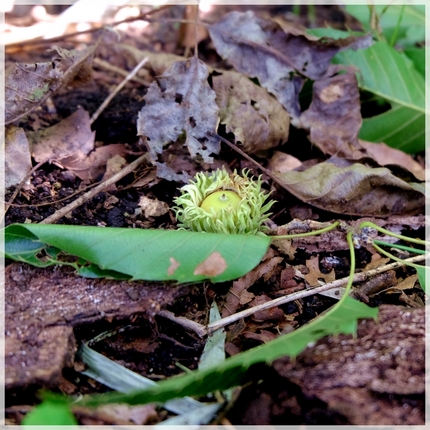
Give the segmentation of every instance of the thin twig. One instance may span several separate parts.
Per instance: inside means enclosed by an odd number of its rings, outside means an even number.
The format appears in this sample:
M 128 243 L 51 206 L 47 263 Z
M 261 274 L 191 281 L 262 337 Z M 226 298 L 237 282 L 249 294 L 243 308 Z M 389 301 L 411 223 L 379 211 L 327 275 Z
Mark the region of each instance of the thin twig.
M 226 144 L 243 157 L 252 163 L 259 169 L 268 176 L 275 182 L 285 189 L 289 192 L 291 192 L 290 191 L 280 179 L 270 171 L 262 166 L 262 165 L 255 160 L 239 148 L 237 146 L 221 136 L 217 134 L 216 133 L 216 137 Z
M 347 284 L 349 276 L 326 284 L 319 287 L 308 289 L 275 299 L 260 305 L 236 313 L 206 326 L 200 324 L 189 320 L 183 317 L 176 317 L 171 312 L 163 311 L 158 314 L 169 319 L 188 329 L 192 330 L 202 337 L 237 321 L 241 319 L 252 315 L 258 311 L 265 310 L 285 304 L 295 300 L 324 292 L 332 289 L 341 287 Z M 415 263 L 420 262 L 426 259 L 426 255 L 419 255 L 408 259 L 405 259 L 403 263 L 396 262 L 363 272 L 354 275 L 353 282 L 363 282 L 369 278 L 381 273 L 391 270 L 396 269 L 409 263 Z
M 52 224 L 56 222 L 64 216 L 84 203 L 92 198 L 100 192 L 124 177 L 128 174 L 134 171 L 139 165 L 145 161 L 148 161 L 148 156 L 146 153 L 125 167 L 120 171 L 111 177 L 99 184 L 99 185 L 64 207 L 60 209 L 50 216 L 40 222 L 42 224 Z
M 243 311 L 239 312 L 208 325 L 207 330 L 209 334 L 216 330 L 255 313 L 255 312 L 268 309 L 288 303 L 292 301 L 330 290 L 331 289 L 340 287 L 347 284 L 349 277 L 346 277 L 326 284 L 319 287 L 293 293 L 287 296 L 281 297 Z M 362 282 L 371 277 L 384 272 L 398 268 L 406 264 L 406 262 L 413 263 L 425 260 L 426 256 L 424 255 L 418 255 L 404 260 L 405 263 L 396 262 L 365 272 L 358 273 L 354 275 L 353 282 Z
M 168 4 L 152 10 L 148 12 L 143 13 L 138 16 L 128 18 L 108 24 L 102 27 L 95 27 L 85 30 L 79 31 L 50 38 L 41 40 L 39 39 L 20 42 L 10 44 L 6 46 L 6 50 L 7 50 L 25 45 L 25 48 L 36 45 L 42 45 L 51 44 L 55 42 L 61 41 L 67 38 L 93 33 L 104 29 L 107 27 L 114 27 L 121 24 L 135 21 L 139 20 L 148 21 L 147 17 L 160 12 L 172 6 Z
M 171 312 L 166 310 L 162 310 L 156 315 L 161 316 L 174 322 L 180 325 L 185 328 L 189 329 L 197 333 L 200 337 L 204 337 L 207 333 L 206 326 L 203 325 L 188 319 L 184 317 L 177 317 Z
M 90 124 L 93 124 L 94 122 L 119 91 L 125 86 L 128 81 L 133 78 L 143 65 L 148 61 L 148 57 L 144 57 L 135 67 L 125 78 L 115 89 L 113 92 L 108 95 L 108 96 L 93 115 L 90 120 Z
M 123 69 L 113 65 L 99 58 L 94 58 L 93 63 L 94 64 L 104 69 L 115 73 L 125 77 L 129 75 L 129 74 L 130 73 Z M 135 76 L 130 79 L 131 80 L 140 84 L 141 85 L 147 86 L 151 83 Z

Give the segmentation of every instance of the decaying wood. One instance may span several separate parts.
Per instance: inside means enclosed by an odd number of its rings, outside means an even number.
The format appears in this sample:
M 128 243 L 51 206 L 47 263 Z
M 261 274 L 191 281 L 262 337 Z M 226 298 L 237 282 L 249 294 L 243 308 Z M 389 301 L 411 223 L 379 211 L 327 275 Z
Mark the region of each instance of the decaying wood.
M 248 405 L 240 418 L 242 424 L 277 424 L 273 420 L 295 424 L 399 425 L 424 425 L 425 353 L 425 308 L 409 309 L 399 306 L 381 305 L 378 321 L 364 319 L 359 325 L 356 339 L 349 335 L 329 336 L 310 346 L 294 360 L 284 358 L 274 361 L 270 375 L 263 386 L 250 387 L 242 392 L 240 402 Z M 271 417 L 271 422 L 264 422 L 264 416 L 256 417 L 252 410 L 260 411 L 267 408 L 267 417 Z
M 92 323 L 102 320 L 125 319 L 137 314 L 143 314 L 152 319 L 165 305 L 174 301 L 180 294 L 181 289 L 154 283 L 88 279 L 76 276 L 71 268 L 61 267 L 39 269 L 23 264 L 14 263 L 6 267 L 5 278 L 5 384 L 7 390 L 31 387 L 57 387 L 64 367 L 72 365 L 76 348 L 76 343 L 73 328 L 86 323 Z

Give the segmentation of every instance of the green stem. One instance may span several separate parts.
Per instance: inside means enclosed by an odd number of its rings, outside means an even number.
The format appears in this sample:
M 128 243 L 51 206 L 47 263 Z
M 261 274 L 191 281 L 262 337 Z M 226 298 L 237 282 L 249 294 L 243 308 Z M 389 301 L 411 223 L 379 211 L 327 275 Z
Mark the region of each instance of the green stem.
M 354 277 L 355 273 L 355 266 L 356 264 L 354 247 L 353 238 L 353 232 L 351 231 L 347 233 L 347 237 L 346 237 L 350 252 L 350 271 L 348 281 L 345 288 L 345 291 L 340 301 L 343 301 L 348 296 L 353 284 Z
M 340 224 L 339 221 L 335 222 L 329 226 L 322 229 L 305 233 L 286 235 L 272 236 L 272 241 L 279 240 L 292 239 L 306 237 L 318 235 L 324 233 L 325 233 L 334 229 Z
M 403 260 L 395 256 L 381 248 L 380 246 L 373 242 L 372 244 L 375 249 L 382 254 L 383 254 L 388 257 L 395 261 L 399 262 L 403 264 L 407 265 L 416 269 L 419 268 L 423 268 L 423 266 L 412 263 L 406 262 Z
M 422 255 L 426 255 L 427 253 L 426 251 L 419 249 L 413 248 L 406 246 L 397 244 L 393 244 L 378 240 L 374 240 L 371 242 L 379 245 L 391 247 L 397 249 L 403 250 L 409 252 L 411 252 Z
M 360 229 L 362 229 L 365 227 L 370 227 L 384 234 L 397 238 L 401 240 L 407 241 L 421 245 L 428 246 L 430 246 L 430 243 L 426 241 L 419 239 L 415 239 L 398 234 L 394 233 L 379 226 L 369 221 L 364 222 L 360 224 Z
M 402 20 L 404 12 L 405 6 L 403 3 L 399 16 L 398 21 L 390 41 L 390 46 L 393 47 L 394 47 L 395 44 L 397 39 L 398 31 L 399 33 L 400 24 Z

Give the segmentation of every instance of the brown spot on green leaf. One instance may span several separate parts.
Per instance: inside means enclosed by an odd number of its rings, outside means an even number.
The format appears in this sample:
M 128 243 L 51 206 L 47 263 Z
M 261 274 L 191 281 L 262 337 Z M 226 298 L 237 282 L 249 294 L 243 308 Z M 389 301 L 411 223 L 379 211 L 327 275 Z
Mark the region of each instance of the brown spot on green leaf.
M 194 272 L 194 275 L 203 275 L 209 277 L 214 277 L 219 275 L 223 273 L 227 268 L 227 264 L 225 260 L 219 252 L 215 251 L 209 255 L 206 259 L 197 266 Z
M 171 257 L 170 258 L 170 265 L 167 272 L 169 276 L 172 276 L 176 270 L 180 265 L 180 264 L 175 258 Z

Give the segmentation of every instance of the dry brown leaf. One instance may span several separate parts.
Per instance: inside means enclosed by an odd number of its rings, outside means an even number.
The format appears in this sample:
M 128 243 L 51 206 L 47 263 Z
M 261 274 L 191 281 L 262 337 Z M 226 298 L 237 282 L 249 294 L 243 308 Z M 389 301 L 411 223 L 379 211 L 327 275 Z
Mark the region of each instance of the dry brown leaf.
M 99 419 L 110 424 L 125 425 L 129 424 L 144 425 L 150 420 L 155 420 L 158 416 L 157 412 L 155 409 L 154 405 L 133 405 L 135 406 L 116 404 L 111 404 L 107 405 L 101 406 L 93 410 L 87 410 L 88 416 L 94 418 Z
M 76 162 L 81 159 L 84 159 L 89 152 L 94 148 L 95 131 L 92 131 L 88 112 L 82 109 L 78 109 L 74 113 L 57 124 L 42 130 L 31 132 L 27 132 L 27 136 L 32 147 L 32 155 L 37 162 L 46 162 L 48 161 L 55 162 L 61 165 L 63 159 L 67 159 L 71 163 L 73 158 Z
M 146 70 L 150 70 L 155 76 L 161 75 L 176 62 L 181 61 L 186 61 L 185 57 L 163 52 L 156 53 L 144 50 L 140 50 L 130 45 L 118 43 L 113 46 L 114 52 L 121 56 L 126 58 L 129 68 L 131 69 L 137 65 L 141 61 L 146 57 L 149 61 L 143 66 Z
M 165 145 L 178 139 L 181 134 L 185 133 L 185 143 L 192 157 L 201 156 L 205 162 L 212 162 L 211 154 L 217 154 L 219 150 L 219 139 L 214 136 L 218 123 L 218 108 L 215 102 L 215 94 L 208 84 L 208 69 L 203 62 L 194 57 L 188 60 L 175 63 L 152 83 L 144 99 L 146 103 L 139 113 L 137 124 L 138 135 L 142 136 L 146 142 L 152 160 L 155 164 L 158 154 L 162 153 Z
M 82 180 L 94 180 L 101 179 L 106 170 L 106 167 L 109 160 L 117 156 L 123 157 L 127 154 L 127 150 L 124 144 L 112 144 L 104 146 L 98 147 L 87 156 L 75 159 L 73 156 L 61 159 L 61 166 L 66 169 L 72 172 Z
M 335 272 L 333 268 L 328 274 L 322 273 L 319 268 L 319 256 L 315 256 L 310 258 L 310 259 L 306 261 L 306 266 L 309 270 L 309 273 L 303 276 L 305 280 L 310 286 L 315 287 L 322 285 L 318 280 L 323 279 L 325 283 L 331 282 L 335 280 Z
M 413 275 L 409 276 L 405 279 L 397 284 L 395 287 L 396 289 L 401 290 L 410 289 L 415 287 L 418 277 L 417 273 Z
M 23 129 L 13 126 L 6 127 L 4 156 L 5 158 L 4 172 L 5 176 L 5 187 L 7 188 L 11 186 L 20 184 L 21 182 L 32 168 L 31 158 L 29 144 L 27 138 Z
M 261 322 L 266 321 L 271 321 L 280 322 L 285 319 L 285 314 L 281 308 L 277 307 L 272 307 L 274 308 L 260 310 L 255 312 L 252 317 L 252 320 Z M 271 298 L 264 294 L 256 296 L 252 303 L 251 302 L 251 307 L 255 307 L 271 301 Z
M 273 333 L 267 330 L 262 330 L 258 333 L 252 332 L 247 331 L 242 333 L 245 338 L 252 339 L 265 343 L 269 342 L 275 339 L 277 336 Z
M 373 270 L 379 267 L 386 265 L 391 259 L 389 258 L 384 258 L 382 257 L 378 254 L 373 254 L 372 257 L 371 262 L 366 265 L 363 270 L 365 272 L 371 270 Z
M 330 39 L 311 40 L 304 35 L 297 35 L 285 32 L 276 22 L 259 18 L 251 11 L 243 12 L 234 11 L 227 14 L 215 24 L 208 26 L 209 33 L 219 55 L 233 64 L 236 70 L 249 76 L 258 78 L 261 85 L 274 95 L 293 117 L 297 118 L 301 115 L 298 96 L 306 77 L 316 81 L 324 76 L 330 64 L 331 59 L 337 52 L 349 48 L 355 49 L 368 47 L 371 43 L 371 36 L 357 37 L 336 40 Z
M 371 168 L 358 163 L 350 165 L 346 160 L 332 158 L 328 161 L 320 163 L 300 172 L 295 171 L 280 173 L 276 173 L 286 189 L 302 201 L 328 211 L 344 214 L 383 217 L 394 215 L 411 215 L 423 212 L 425 197 L 423 184 L 404 181 L 393 174 L 389 169 L 384 167 L 376 168 Z M 332 163 L 343 164 L 347 167 L 340 167 Z
M 315 82 L 313 86 L 313 95 L 311 105 L 300 117 L 302 127 L 310 130 L 310 141 L 327 154 L 350 157 L 353 152 L 359 150 L 358 133 L 362 124 L 360 96 L 356 77 L 353 68 L 346 68 L 347 72 L 333 76 L 323 78 Z
M 289 154 L 279 151 L 274 151 L 272 157 L 268 161 L 268 169 L 272 171 L 272 172 L 276 172 L 281 173 L 293 170 L 301 166 L 302 162 L 297 158 Z
M 234 313 L 241 303 L 243 294 L 245 295 L 243 300 L 248 301 L 249 295 L 246 290 L 254 284 L 257 280 L 266 275 L 271 276 L 278 267 L 283 258 L 275 256 L 276 252 L 270 247 L 262 261 L 262 263 L 250 272 L 234 282 L 225 299 L 224 307 L 222 311 L 222 317 L 228 316 Z
M 278 146 L 279 144 L 288 140 L 290 121 L 289 115 L 280 103 L 264 89 L 255 84 L 245 76 L 233 71 L 215 72 L 212 77 L 213 87 L 216 94 L 216 102 L 219 107 L 220 123 L 226 125 L 226 132 L 235 134 L 235 140 L 242 143 L 241 149 L 248 153 L 252 153 Z
M 360 145 L 366 150 L 367 155 L 375 160 L 379 165 L 383 166 L 395 164 L 403 167 L 410 171 L 418 180 L 425 181 L 425 171 L 418 162 L 413 159 L 412 156 L 398 149 L 390 147 L 384 143 L 375 143 L 359 140 Z
M 151 199 L 145 196 L 141 196 L 139 200 L 138 206 L 140 206 L 146 218 L 151 217 L 157 217 L 161 216 L 165 214 L 169 211 L 169 207 L 167 203 L 160 201 L 156 199 Z
M 35 109 L 62 87 L 66 85 L 74 84 L 78 85 L 89 81 L 92 76 L 92 69 L 91 67 L 92 57 L 98 44 L 80 51 L 69 51 L 58 47 L 54 47 L 57 51 L 58 56 L 49 62 L 29 64 L 16 64 L 7 68 L 5 72 L 5 124 L 8 124 L 26 115 Z

